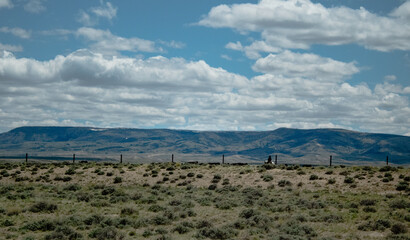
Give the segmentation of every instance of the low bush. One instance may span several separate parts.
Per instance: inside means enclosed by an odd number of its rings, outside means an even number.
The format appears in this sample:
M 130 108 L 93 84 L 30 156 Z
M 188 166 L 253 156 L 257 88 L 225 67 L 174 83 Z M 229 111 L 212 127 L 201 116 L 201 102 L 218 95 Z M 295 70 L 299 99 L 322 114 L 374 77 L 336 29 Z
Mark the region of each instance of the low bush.
M 76 232 L 71 228 L 67 226 L 59 226 L 50 234 L 45 236 L 45 240 L 70 240 L 83 239 L 83 236 L 79 233 Z
M 41 201 L 43 202 L 38 202 L 32 205 L 29 209 L 29 211 L 36 213 L 43 212 L 53 213 L 56 209 L 57 211 L 57 205 L 55 204 L 45 202 Z
M 399 191 L 406 191 L 409 187 L 409 183 L 405 181 L 401 181 L 401 183 L 400 181 L 396 187 L 396 190 Z
M 81 189 L 81 186 L 77 184 L 71 184 L 67 186 L 62 190 L 69 191 L 77 191 Z
M 376 221 L 368 221 L 359 225 L 358 228 L 358 230 L 365 231 L 384 231 L 385 229 L 390 227 L 391 225 L 390 221 L 380 219 Z
M 262 177 L 263 181 L 268 182 L 272 181 L 273 180 L 273 176 L 269 174 L 264 174 Z
M 128 207 L 124 207 L 126 208 L 122 208 L 121 211 L 121 215 L 132 215 L 136 213 L 137 212 L 134 208 Z
M 75 168 L 70 168 L 64 173 L 67 175 L 72 175 L 76 174 Z
M 374 206 L 376 204 L 376 200 L 372 199 L 364 199 L 359 202 L 361 204 L 359 205 L 366 206 Z
M 328 180 L 328 184 L 335 184 L 336 182 L 337 181 L 333 178 L 332 178 Z
M 24 229 L 32 231 L 51 231 L 55 229 L 56 228 L 56 224 L 55 221 L 52 221 L 47 219 L 43 219 L 32 223 L 27 224 L 22 228 Z
M 316 175 L 314 174 L 313 174 L 311 176 L 310 174 L 309 180 L 316 180 L 320 178 Z
M 254 216 L 259 214 L 259 212 L 253 209 L 245 209 L 241 211 L 239 215 L 239 217 L 243 218 L 248 219 Z
M 198 231 L 196 235 L 197 238 L 202 238 L 219 239 L 223 240 L 224 239 L 230 239 L 234 238 L 237 234 L 237 232 L 233 229 L 230 227 L 225 227 L 217 228 L 211 227 L 209 228 L 203 228 Z
M 401 223 L 397 223 L 393 225 L 392 224 L 391 229 L 392 233 L 397 234 L 402 234 L 407 233 L 408 230 L 406 225 Z
M 286 180 L 281 180 L 278 182 L 278 186 L 280 187 L 291 186 L 292 184 L 290 181 Z
M 403 209 L 410 208 L 410 202 L 405 200 L 406 199 L 394 199 L 396 200 L 392 200 L 389 204 L 389 207 L 393 209 Z
M 354 178 L 350 177 L 346 177 L 344 180 L 344 183 L 349 184 L 355 183 L 354 182 Z
M 121 183 L 122 182 L 122 178 L 118 176 L 114 178 L 114 184 Z
M 89 237 L 98 239 L 99 240 L 107 240 L 118 239 L 122 239 L 125 237 L 123 233 L 119 232 L 115 227 L 111 226 L 106 226 L 108 227 L 101 228 L 101 227 L 94 230 L 89 234 Z
M 309 226 L 304 224 L 300 224 L 299 222 L 295 221 L 289 221 L 280 228 L 280 231 L 289 235 L 296 236 L 304 237 L 305 236 L 309 238 L 317 236 L 317 234 L 312 227 Z M 293 237 L 289 239 L 295 239 L 295 237 Z

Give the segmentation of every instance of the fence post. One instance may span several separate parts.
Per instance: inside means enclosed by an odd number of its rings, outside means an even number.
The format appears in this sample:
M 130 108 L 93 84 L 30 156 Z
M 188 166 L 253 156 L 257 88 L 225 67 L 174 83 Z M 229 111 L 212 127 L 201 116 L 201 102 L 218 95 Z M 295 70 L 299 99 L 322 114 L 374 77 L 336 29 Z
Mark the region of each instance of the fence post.
M 387 166 L 389 164 L 389 160 L 387 155 L 386 157 L 386 164 Z
M 28 161 L 28 153 L 26 153 L 25 160 L 26 164 Z
M 120 163 L 122 163 L 122 153 L 120 156 Z
M 73 154 L 73 165 L 75 162 L 75 154 Z
M 174 154 L 172 154 L 171 162 L 174 163 Z
M 332 155 L 330 155 L 330 168 L 332 165 Z
M 222 164 L 224 164 L 224 155 L 222 155 Z
M 277 165 L 277 155 L 275 155 L 275 165 Z

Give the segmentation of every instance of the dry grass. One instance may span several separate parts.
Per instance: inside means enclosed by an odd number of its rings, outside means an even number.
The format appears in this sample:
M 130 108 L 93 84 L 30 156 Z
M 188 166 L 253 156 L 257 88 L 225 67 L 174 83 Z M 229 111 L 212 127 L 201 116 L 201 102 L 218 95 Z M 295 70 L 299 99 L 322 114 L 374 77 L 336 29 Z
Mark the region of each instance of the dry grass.
M 203 238 L 218 239 L 409 239 L 410 204 L 408 183 L 410 179 L 410 172 L 408 168 L 381 169 L 377 167 L 332 167 L 266 166 L 247 166 L 179 164 L 164 163 L 158 164 L 115 164 L 90 162 L 83 164 L 46 163 L 28 164 L 0 163 L 0 239 L 189 239 Z M 215 189 L 209 190 L 211 184 Z

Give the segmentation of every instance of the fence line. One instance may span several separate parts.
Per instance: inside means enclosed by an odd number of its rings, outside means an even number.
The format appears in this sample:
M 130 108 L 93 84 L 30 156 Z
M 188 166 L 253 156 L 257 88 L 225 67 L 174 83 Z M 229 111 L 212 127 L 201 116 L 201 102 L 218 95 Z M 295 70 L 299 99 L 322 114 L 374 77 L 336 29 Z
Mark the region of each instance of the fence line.
M 319 161 L 321 162 L 314 161 L 310 162 L 306 161 L 301 162 L 295 161 L 295 158 L 288 157 L 280 158 L 278 160 L 278 154 L 276 154 L 273 163 L 271 156 L 268 157 L 268 161 L 260 161 L 256 160 L 252 161 L 245 161 L 233 162 L 227 163 L 225 154 L 222 154 L 222 161 L 205 161 L 200 163 L 218 164 L 230 164 L 234 165 L 245 164 L 257 165 L 266 163 L 278 165 L 283 164 L 287 165 L 316 166 L 332 166 L 336 164 L 341 165 L 351 165 L 349 161 L 344 160 L 335 162 L 332 155 L 330 155 L 328 164 L 326 161 Z M 76 161 L 82 162 L 86 161 L 101 162 L 114 162 L 123 163 L 123 154 L 120 154 L 118 159 L 109 155 L 111 157 L 79 157 L 74 154 L 70 157 L 60 156 L 32 156 L 27 153 L 24 155 L 18 155 L 0 156 L 0 159 L 8 159 L 12 160 L 25 159 L 26 164 L 30 160 L 43 160 L 48 161 L 52 160 L 57 161 L 68 161 L 72 160 L 73 165 Z M 149 160 L 151 161 L 142 161 L 145 162 L 167 162 L 165 159 L 159 159 L 163 161 Z M 198 161 L 179 161 L 182 163 L 199 163 Z M 176 159 L 172 153 L 171 156 L 171 163 L 175 163 Z M 389 165 L 389 156 L 386 156 L 386 165 Z M 139 163 L 135 160 L 128 163 Z M 376 161 L 375 163 L 383 162 L 381 161 Z M 136 155 L 132 155 L 133 157 L 138 156 Z M 363 162 L 359 160 L 358 163 Z M 211 159 L 208 156 L 207 159 Z M 391 165 L 391 159 L 390 162 Z

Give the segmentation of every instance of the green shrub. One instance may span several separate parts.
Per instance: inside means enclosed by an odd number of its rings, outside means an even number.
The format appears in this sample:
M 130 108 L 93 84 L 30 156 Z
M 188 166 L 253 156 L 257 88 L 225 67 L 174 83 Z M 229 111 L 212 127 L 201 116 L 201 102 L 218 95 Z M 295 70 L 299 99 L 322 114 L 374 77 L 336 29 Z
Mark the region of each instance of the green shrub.
M 56 209 L 57 211 L 57 205 L 55 204 L 44 202 L 38 202 L 34 204 L 29 208 L 29 211 L 36 213 L 43 212 L 53 213 Z
M 260 213 L 253 209 L 245 209 L 241 211 L 239 215 L 239 217 L 243 218 L 248 219 L 254 216 L 259 214 Z
M 358 230 L 365 231 L 384 231 L 385 229 L 390 227 L 391 225 L 390 221 L 380 219 L 376 221 L 368 221 L 359 225 L 358 228 Z
M 114 184 L 121 183 L 122 182 L 122 178 L 118 176 L 114 178 Z
M 336 179 L 333 178 L 328 180 L 328 184 L 335 184 L 336 183 Z
M 349 184 L 355 183 L 354 182 L 354 178 L 350 177 L 346 177 L 344 180 L 344 183 Z
M 56 227 L 56 223 L 53 221 L 47 219 L 43 219 L 32 223 L 30 223 L 24 226 L 23 229 L 29 230 L 32 231 L 51 231 L 55 229 Z
M 71 184 L 67 186 L 63 189 L 65 190 L 68 191 L 77 191 L 81 189 L 81 186 L 77 184 Z
M 404 191 L 408 189 L 409 187 L 409 183 L 405 181 L 401 181 L 401 183 L 400 181 L 396 187 L 396 190 L 399 191 Z
M 134 208 L 128 207 L 124 207 L 126 208 L 122 208 L 121 211 L 121 215 L 132 215 L 136 213 L 137 212 Z
M 94 230 L 89 234 L 89 237 L 98 239 L 99 240 L 105 240 L 118 239 L 122 239 L 124 238 L 124 234 L 118 231 L 115 227 L 111 226 L 107 226 L 102 228 L 101 227 Z
M 196 178 L 203 178 L 203 174 L 200 174 L 200 173 L 196 175 Z
M 403 199 L 396 199 L 392 201 L 391 201 L 389 205 L 390 208 L 395 209 L 403 209 L 410 208 L 410 202 Z
M 157 215 L 159 216 L 154 216 L 151 221 L 152 224 L 159 225 L 166 225 L 170 223 L 169 215 L 168 217 L 167 217 L 160 215 L 162 216 Z
M 83 236 L 79 233 L 75 232 L 74 230 L 67 226 L 59 226 L 50 234 L 45 236 L 45 240 L 68 240 L 83 239 Z
M 367 213 L 374 213 L 378 211 L 373 207 L 367 206 L 363 208 L 363 211 Z
M 376 204 L 376 200 L 372 199 L 364 199 L 360 201 L 360 205 L 365 206 L 374 206 Z
M 304 175 L 307 173 L 301 169 L 300 168 L 297 172 L 298 175 Z
M 393 225 L 392 224 L 391 229 L 392 233 L 397 234 L 402 234 L 407 233 L 408 230 L 407 229 L 406 225 L 401 223 L 397 223 Z
M 208 228 L 202 228 L 197 232 L 196 237 L 199 238 L 222 239 L 220 240 L 226 239 L 230 239 L 234 238 L 237 234 L 237 232 L 233 229 L 230 227 L 225 227 L 217 228 L 212 227 Z
M 77 201 L 81 202 L 81 201 L 85 202 L 89 202 L 92 196 L 87 192 L 80 192 L 76 195 L 77 197 Z
M 398 170 L 394 167 L 389 166 L 385 166 L 383 167 L 382 167 L 378 170 L 381 172 L 396 171 Z
M 75 168 L 70 168 L 64 173 L 67 175 L 72 175 L 76 174 Z
M 110 187 L 106 187 L 102 190 L 101 194 L 104 195 L 108 195 L 112 194 L 116 191 L 114 187 L 108 186 Z
M 314 174 L 313 174 L 311 176 L 310 174 L 309 180 L 316 180 L 320 178 L 316 175 Z
M 191 228 L 186 226 L 182 224 L 178 224 L 172 231 L 174 232 L 178 232 L 180 234 L 184 234 L 189 232 L 190 230 L 191 232 Z
M 307 225 L 301 224 L 299 222 L 295 221 L 289 221 L 280 228 L 280 231 L 289 235 L 295 236 L 299 236 L 303 237 L 305 236 L 310 238 L 313 237 L 317 236 L 317 234 L 314 230 L 314 229 Z M 290 238 L 293 239 L 294 239 L 294 237 Z
M 280 187 L 291 186 L 292 184 L 290 181 L 286 180 L 281 180 L 278 182 L 278 186 Z
M 213 184 L 209 185 L 208 189 L 210 190 L 214 190 L 218 187 L 217 186 L 216 184 Z

